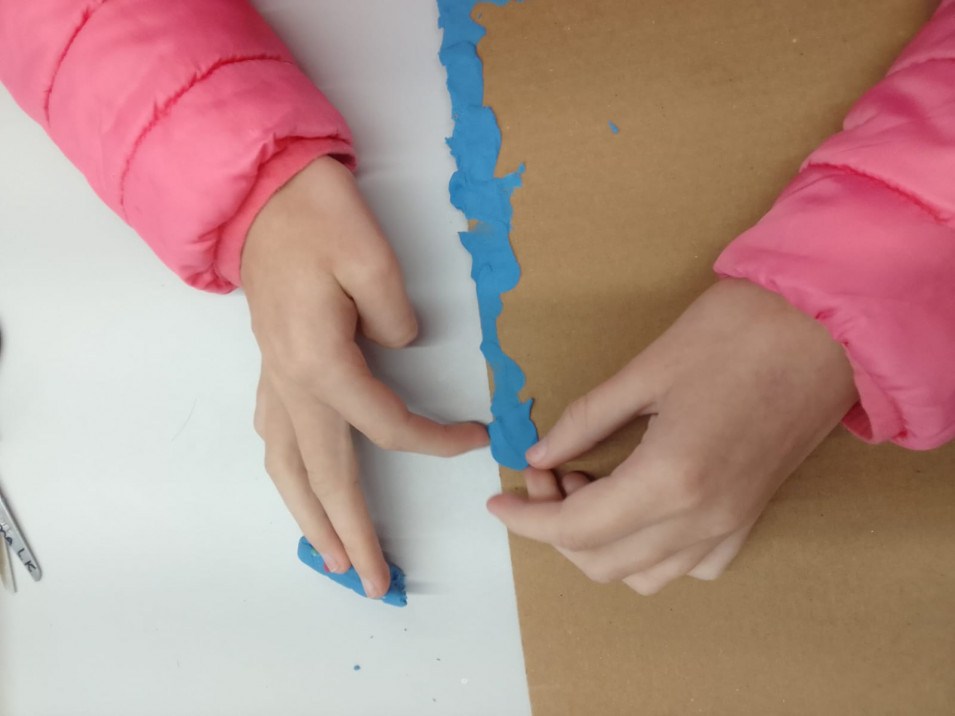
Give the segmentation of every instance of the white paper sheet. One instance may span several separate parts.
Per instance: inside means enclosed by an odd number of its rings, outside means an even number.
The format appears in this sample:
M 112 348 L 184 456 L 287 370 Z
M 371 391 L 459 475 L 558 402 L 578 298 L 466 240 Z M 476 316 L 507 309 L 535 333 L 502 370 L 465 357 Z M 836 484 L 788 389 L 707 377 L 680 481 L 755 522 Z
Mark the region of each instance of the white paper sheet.
M 370 501 L 386 548 L 407 573 L 413 592 L 404 611 L 362 600 L 306 569 L 294 556 L 298 533 L 262 468 L 262 448 L 251 427 L 257 356 L 242 295 L 208 296 L 183 286 L 99 200 L 38 127 L 0 89 L 0 478 L 46 575 L 39 584 L 20 578 L 18 595 L 0 594 L 0 713 L 16 716 L 43 714 L 150 715 L 347 714 L 525 716 L 529 711 L 506 534 L 484 511 L 484 499 L 498 489 L 497 471 L 487 451 L 449 460 L 379 452 L 363 444 L 361 456 Z M 455 237 L 465 221 L 448 203 L 447 183 L 454 166 L 443 141 L 452 129 L 433 1 L 261 1 L 258 5 L 353 126 L 362 165 L 360 182 L 400 256 L 423 329 L 420 345 L 400 353 L 378 351 L 371 357 L 378 370 L 416 409 L 448 419 L 488 419 L 488 389 L 468 256 Z

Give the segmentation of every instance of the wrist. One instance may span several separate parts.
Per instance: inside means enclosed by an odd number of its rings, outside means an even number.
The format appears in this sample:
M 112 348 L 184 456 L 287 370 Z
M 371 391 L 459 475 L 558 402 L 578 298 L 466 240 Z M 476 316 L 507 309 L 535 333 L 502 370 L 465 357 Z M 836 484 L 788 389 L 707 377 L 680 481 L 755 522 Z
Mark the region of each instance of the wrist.
M 724 310 L 738 312 L 740 323 L 738 329 L 748 336 L 740 340 L 750 340 L 763 357 L 766 364 L 773 364 L 782 379 L 796 380 L 807 386 L 841 418 L 858 402 L 859 398 L 852 367 L 844 346 L 834 339 L 822 323 L 793 306 L 783 297 L 744 279 L 722 279 L 710 290 Z
M 277 242 L 291 239 L 293 233 L 294 216 L 309 204 L 309 196 L 330 190 L 330 184 L 340 184 L 354 181 L 350 170 L 333 156 L 325 155 L 317 157 L 307 151 L 297 156 L 290 156 L 279 163 L 278 158 L 265 167 L 255 189 L 263 195 L 256 204 L 254 214 L 248 215 L 238 270 L 241 285 L 246 287 L 255 272 L 255 266 Z
M 283 251 L 291 245 L 302 241 L 309 229 L 320 231 L 319 225 L 311 219 L 320 219 L 323 213 L 322 204 L 331 201 L 344 190 L 353 189 L 354 181 L 351 171 L 338 160 L 330 156 L 321 156 L 310 161 L 274 191 L 262 206 L 249 227 L 242 251 L 240 273 L 242 284 L 248 290 L 250 282 L 254 282 L 261 266 L 275 256 L 276 250 Z M 309 221 L 301 221 L 302 216 L 309 217 Z M 303 227 L 303 223 L 316 225 Z

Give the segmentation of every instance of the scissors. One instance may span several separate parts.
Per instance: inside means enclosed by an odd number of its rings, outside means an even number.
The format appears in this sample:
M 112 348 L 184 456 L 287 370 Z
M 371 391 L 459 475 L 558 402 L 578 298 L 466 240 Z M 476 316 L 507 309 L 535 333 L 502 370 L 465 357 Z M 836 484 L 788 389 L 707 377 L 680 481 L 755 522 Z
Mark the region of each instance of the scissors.
M 9 555 L 12 551 L 24 566 L 34 581 L 40 581 L 42 574 L 40 567 L 5 501 L 0 491 L 0 538 L 4 542 L 0 547 L 0 577 L 12 592 L 16 591 Z

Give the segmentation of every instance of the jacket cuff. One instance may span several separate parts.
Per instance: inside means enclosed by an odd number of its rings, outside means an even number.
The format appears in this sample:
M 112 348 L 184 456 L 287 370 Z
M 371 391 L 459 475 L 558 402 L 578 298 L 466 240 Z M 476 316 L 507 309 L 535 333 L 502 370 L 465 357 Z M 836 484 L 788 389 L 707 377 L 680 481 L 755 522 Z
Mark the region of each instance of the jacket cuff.
M 262 165 L 253 186 L 240 205 L 233 217 L 222 225 L 215 256 L 216 273 L 224 284 L 223 289 L 228 290 L 241 286 L 240 272 L 242 251 L 249 229 L 260 211 L 277 191 L 314 160 L 326 156 L 333 156 L 351 169 L 355 168 L 354 154 L 350 144 L 339 139 L 298 139 L 291 142 Z
M 822 323 L 844 348 L 853 368 L 861 402 L 845 417 L 846 427 L 868 442 L 890 440 L 912 449 L 931 449 L 955 438 L 955 283 L 955 231 L 895 188 L 864 175 L 829 167 L 810 167 L 795 179 L 760 223 L 731 243 L 714 266 L 721 276 L 746 279 L 785 297 L 793 306 Z

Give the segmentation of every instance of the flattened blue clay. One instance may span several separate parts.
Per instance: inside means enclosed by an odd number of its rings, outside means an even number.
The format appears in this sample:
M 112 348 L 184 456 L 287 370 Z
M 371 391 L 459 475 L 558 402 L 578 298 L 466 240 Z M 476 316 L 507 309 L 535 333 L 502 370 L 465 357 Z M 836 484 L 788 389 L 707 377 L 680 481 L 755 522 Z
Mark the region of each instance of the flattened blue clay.
M 318 573 L 364 597 L 366 595 L 359 576 L 352 566 L 347 572 L 339 574 L 326 571 L 324 562 L 321 556 L 310 544 L 304 536 L 299 541 L 298 553 L 299 559 Z M 404 573 L 396 566 L 389 563 L 391 581 L 389 590 L 380 601 L 398 607 L 403 607 L 407 605 Z
M 438 0 L 439 22 L 444 34 L 439 56 L 446 69 L 454 123 L 453 135 L 447 141 L 458 167 L 449 184 L 451 203 L 474 222 L 473 228 L 458 235 L 472 257 L 472 276 L 476 285 L 483 339 L 481 349 L 492 371 L 494 387 L 491 408 L 493 420 L 489 427 L 492 455 L 500 464 L 515 470 L 528 466 L 523 453 L 537 441 L 537 430 L 530 418 L 531 401 L 520 401 L 519 394 L 526 381 L 520 366 L 503 352 L 498 339 L 497 319 L 502 310 L 501 295 L 517 286 L 520 270 L 509 241 L 512 213 L 511 194 L 521 183 L 522 165 L 515 172 L 499 178 L 494 176 L 501 142 L 501 136 L 493 111 L 483 104 L 483 69 L 476 47 L 486 30 L 469 17 L 477 0 Z M 490 0 L 499 6 L 510 0 Z

